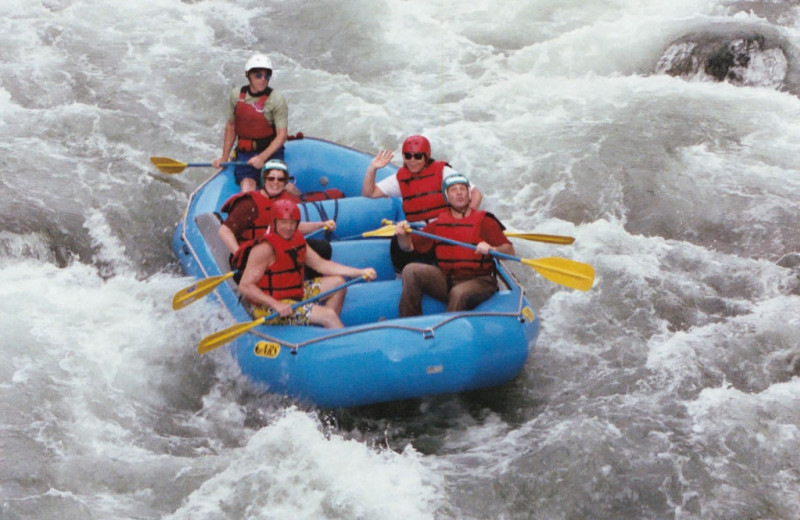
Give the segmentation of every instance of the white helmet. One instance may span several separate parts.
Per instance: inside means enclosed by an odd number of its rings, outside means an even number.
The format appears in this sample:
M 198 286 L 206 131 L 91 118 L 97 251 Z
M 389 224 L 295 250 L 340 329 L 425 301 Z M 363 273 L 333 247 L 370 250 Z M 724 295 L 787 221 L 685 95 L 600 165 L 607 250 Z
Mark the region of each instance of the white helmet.
M 270 60 L 266 55 L 260 54 L 255 54 L 247 60 L 245 67 L 245 72 L 247 73 L 253 69 L 267 69 L 272 71 L 272 64 Z

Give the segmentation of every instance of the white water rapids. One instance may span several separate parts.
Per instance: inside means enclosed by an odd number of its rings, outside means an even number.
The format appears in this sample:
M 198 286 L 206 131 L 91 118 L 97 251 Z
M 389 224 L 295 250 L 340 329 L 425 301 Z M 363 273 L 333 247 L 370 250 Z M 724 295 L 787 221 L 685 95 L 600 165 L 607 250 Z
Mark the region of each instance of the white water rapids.
M 800 167 L 800 9 L 793 1 L 655 0 L 566 1 L 412 0 L 153 0 L 141 3 L 100 0 L 0 0 L 0 468 L 0 519 L 146 519 L 658 519 L 800 518 Z M 256 392 L 237 372 L 223 348 L 203 357 L 194 352 L 198 339 L 226 325 L 206 301 L 173 313 L 171 295 L 190 282 L 177 268 L 169 240 L 190 194 L 212 171 L 196 167 L 174 176 L 159 174 L 147 159 L 152 155 L 206 163 L 220 154 L 227 94 L 243 81 L 243 63 L 253 51 L 268 52 L 276 68 L 271 85 L 287 95 L 291 129 L 374 153 L 418 132 L 430 137 L 435 155 L 471 177 L 487 195 L 483 205 L 516 230 L 575 236 L 574 246 L 516 243 L 523 257 L 563 256 L 594 265 L 596 286 L 585 294 L 550 283 L 522 265 L 516 269 L 542 319 L 542 333 L 523 372 L 514 382 L 499 389 L 349 410 L 320 410 Z

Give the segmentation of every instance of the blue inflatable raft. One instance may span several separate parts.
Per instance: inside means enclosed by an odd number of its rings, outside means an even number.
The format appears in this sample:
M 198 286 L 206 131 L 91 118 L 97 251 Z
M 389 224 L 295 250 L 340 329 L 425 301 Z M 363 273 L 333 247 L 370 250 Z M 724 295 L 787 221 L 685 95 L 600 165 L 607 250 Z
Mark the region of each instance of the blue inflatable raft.
M 303 220 L 335 219 L 338 227 L 332 236 L 333 260 L 354 267 L 375 267 L 379 279 L 349 286 L 341 316 L 345 329 L 333 330 L 310 326 L 257 326 L 220 348 L 229 348 L 245 376 L 264 389 L 327 408 L 347 407 L 504 385 L 520 372 L 537 337 L 539 321 L 517 280 L 501 261 L 497 262 L 499 292 L 475 309 L 467 312 L 444 313 L 444 304 L 428 297 L 423 302 L 424 316 L 400 318 L 397 311 L 401 288 L 389 258 L 389 238 L 361 238 L 362 233 L 382 227 L 382 219 L 397 221 L 404 219 L 399 199 L 368 199 L 360 196 L 363 175 L 373 156 L 347 147 L 311 137 L 287 141 L 285 159 L 302 192 L 339 188 L 346 198 L 301 204 Z M 173 236 L 174 252 L 187 275 L 201 279 L 229 272 L 228 253 L 217 234 L 221 221 L 218 208 L 238 190 L 229 168 L 210 178 L 194 192 Z M 254 320 L 232 279 L 219 285 L 213 293 L 233 322 L 248 323 Z M 378 171 L 378 180 L 396 171 L 391 165 Z

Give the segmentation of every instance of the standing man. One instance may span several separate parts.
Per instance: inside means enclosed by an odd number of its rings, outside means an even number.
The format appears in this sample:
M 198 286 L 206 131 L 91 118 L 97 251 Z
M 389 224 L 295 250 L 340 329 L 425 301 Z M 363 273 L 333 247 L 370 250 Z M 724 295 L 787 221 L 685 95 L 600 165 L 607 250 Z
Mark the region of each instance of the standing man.
M 400 317 L 422 315 L 422 294 L 427 294 L 447 304 L 446 312 L 451 312 L 472 309 L 490 297 L 498 290 L 494 261 L 488 253 L 493 250 L 510 255 L 514 255 L 514 248 L 503 232 L 505 228 L 491 213 L 473 209 L 470 204 L 471 190 L 469 180 L 461 174 L 453 174 L 442 181 L 441 191 L 449 209 L 438 215 L 435 220 L 423 228 L 424 232 L 475 245 L 476 249 L 455 245 L 408 233 L 408 225 L 404 221 L 396 226 L 396 234 L 399 247 L 405 251 L 429 252 L 433 250 L 437 264 L 410 263 L 402 270 L 402 291 L 399 310 Z
M 258 185 L 261 168 L 269 158 L 283 159 L 283 146 L 288 136 L 288 107 L 284 96 L 268 86 L 272 73 L 272 65 L 270 59 L 262 54 L 255 54 L 246 62 L 245 71 L 249 84 L 234 88 L 230 96 L 230 109 L 224 132 L 222 156 L 211 163 L 219 169 L 221 163 L 228 161 L 235 142 L 237 162 L 247 162 L 247 165 L 235 167 L 235 179 L 242 192 L 254 190 Z
M 441 189 L 443 179 L 456 173 L 447 162 L 434 160 L 431 156 L 431 147 L 427 138 L 420 135 L 414 135 L 407 138 L 402 144 L 403 165 L 396 173 L 377 183 L 375 181 L 377 170 L 388 165 L 394 154 L 389 150 L 383 150 L 372 160 L 366 171 L 362 185 L 362 196 L 371 198 L 388 197 L 403 197 L 402 207 L 408 222 L 429 222 L 447 208 Z M 397 246 L 397 238 L 393 237 L 390 248 L 392 260 L 396 271 L 400 272 L 407 263 L 416 261 L 429 262 L 433 258 L 414 252 L 405 252 Z M 478 188 L 472 188 L 471 205 L 473 209 L 479 209 L 482 198 L 482 194 Z

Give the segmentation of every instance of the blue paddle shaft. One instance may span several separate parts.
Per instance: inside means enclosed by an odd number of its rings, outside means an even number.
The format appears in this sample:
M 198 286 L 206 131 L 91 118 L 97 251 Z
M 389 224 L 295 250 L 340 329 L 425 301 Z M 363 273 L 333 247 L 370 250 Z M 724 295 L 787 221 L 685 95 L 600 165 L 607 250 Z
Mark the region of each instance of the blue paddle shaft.
M 365 280 L 364 276 L 360 276 L 350 280 L 345 283 L 327 291 L 323 292 L 305 300 L 297 302 L 291 305 L 291 309 L 294 310 L 304 305 L 315 302 L 341 290 L 353 284 L 361 282 Z M 262 318 L 263 322 L 264 323 L 280 316 L 279 312 L 274 312 L 269 315 Z
M 478 246 L 468 243 L 462 242 L 432 234 L 412 228 L 411 233 L 412 233 L 439 241 L 465 247 L 476 250 Z M 519 262 L 522 262 L 522 259 L 515 256 L 492 250 L 488 252 L 490 255 L 502 258 Z
M 211 163 L 188 163 L 185 167 L 210 167 L 214 165 Z M 219 165 L 225 167 L 233 165 L 238 166 L 248 165 L 246 162 L 224 162 Z

